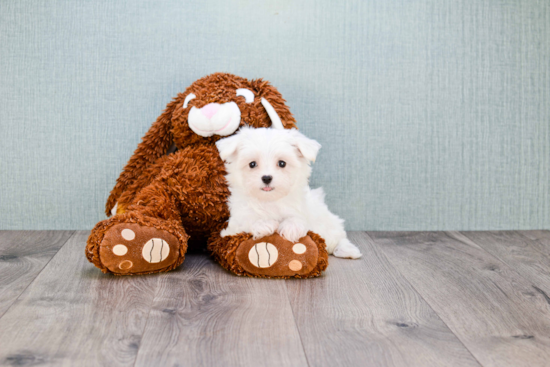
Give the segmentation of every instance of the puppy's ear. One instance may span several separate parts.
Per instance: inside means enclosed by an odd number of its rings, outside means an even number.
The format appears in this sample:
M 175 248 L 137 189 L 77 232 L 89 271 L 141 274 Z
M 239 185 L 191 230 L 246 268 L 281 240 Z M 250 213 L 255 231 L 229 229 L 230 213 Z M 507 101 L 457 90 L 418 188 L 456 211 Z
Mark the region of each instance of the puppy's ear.
M 218 140 L 216 143 L 216 146 L 219 152 L 220 156 L 222 160 L 226 161 L 237 153 L 241 139 L 240 134 L 236 134 L 226 138 Z
M 302 156 L 311 162 L 315 162 L 318 153 L 321 147 L 321 144 L 314 140 L 307 137 L 295 130 L 291 130 L 291 134 L 293 135 L 294 139 L 294 145 Z

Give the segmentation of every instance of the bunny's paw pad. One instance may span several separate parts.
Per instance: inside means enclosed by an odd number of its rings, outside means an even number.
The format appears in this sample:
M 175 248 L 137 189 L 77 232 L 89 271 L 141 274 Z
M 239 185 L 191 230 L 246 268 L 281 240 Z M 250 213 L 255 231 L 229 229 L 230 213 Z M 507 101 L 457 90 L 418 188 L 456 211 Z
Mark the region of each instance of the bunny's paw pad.
M 237 249 L 236 256 L 236 261 L 241 265 L 244 270 L 252 275 L 260 276 L 277 277 L 307 276 L 317 265 L 319 258 L 319 250 L 315 242 L 308 236 L 303 237 L 296 242 L 290 242 L 278 234 L 274 234 L 255 240 L 251 239 L 241 243 Z
M 151 227 L 142 226 L 134 223 L 122 223 L 113 226 L 107 231 L 100 245 L 99 253 L 101 261 L 110 271 L 116 274 L 140 274 L 158 272 L 174 264 L 180 257 L 180 245 L 178 239 L 173 235 L 166 231 Z

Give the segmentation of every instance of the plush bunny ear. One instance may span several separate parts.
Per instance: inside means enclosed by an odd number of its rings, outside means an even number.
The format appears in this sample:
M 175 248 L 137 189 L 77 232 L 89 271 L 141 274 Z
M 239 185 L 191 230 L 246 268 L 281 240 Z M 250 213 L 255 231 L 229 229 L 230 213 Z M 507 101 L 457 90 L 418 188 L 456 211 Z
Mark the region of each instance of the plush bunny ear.
M 226 161 L 232 156 L 237 153 L 238 149 L 241 139 L 240 133 L 236 134 L 226 138 L 221 139 L 216 142 L 216 146 L 219 152 L 220 156 L 222 160 Z
M 261 104 L 263 105 L 267 112 L 271 120 L 271 127 L 275 129 L 284 129 L 284 126 L 280 118 L 277 113 L 274 109 L 272 105 L 265 98 L 261 98 Z
M 293 144 L 304 158 L 311 162 L 315 162 L 318 153 L 321 147 L 321 144 L 314 140 L 307 137 L 295 130 L 293 130 L 292 133 L 294 141 Z
M 111 215 L 112 208 L 116 205 L 119 198 L 126 189 L 140 176 L 142 172 L 159 158 L 167 153 L 173 142 L 173 138 L 171 132 L 171 123 L 172 115 L 177 103 L 176 98 L 167 105 L 165 110 L 157 119 L 145 135 L 120 175 L 115 186 L 111 192 L 106 204 L 106 212 L 107 216 Z
M 296 122 L 285 101 L 279 91 L 268 82 L 262 79 L 251 80 L 252 86 L 256 93 L 268 115 L 271 122 L 271 127 L 277 129 L 296 129 Z

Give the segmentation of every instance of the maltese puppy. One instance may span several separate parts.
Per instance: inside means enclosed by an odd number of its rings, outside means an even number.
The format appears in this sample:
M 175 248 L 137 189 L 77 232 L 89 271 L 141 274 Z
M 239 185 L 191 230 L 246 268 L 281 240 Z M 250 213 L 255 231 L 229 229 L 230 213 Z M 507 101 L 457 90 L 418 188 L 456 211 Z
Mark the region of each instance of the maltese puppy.
M 226 177 L 231 195 L 228 202 L 230 216 L 227 227 L 221 233 L 222 237 L 233 235 L 243 232 L 250 233 L 257 239 L 277 232 L 291 242 L 296 242 L 311 230 L 325 239 L 328 253 L 338 257 L 355 259 L 361 257 L 359 249 L 348 240 L 344 228 L 344 221 L 334 214 L 330 212 L 324 201 L 324 193 L 322 188 L 311 190 L 308 183 L 311 172 L 310 162 L 314 162 L 321 145 L 314 140 L 308 138 L 294 129 L 282 130 L 267 128 L 255 128 L 243 127 L 236 135 L 220 140 L 216 143 L 221 158 L 225 161 L 227 173 Z

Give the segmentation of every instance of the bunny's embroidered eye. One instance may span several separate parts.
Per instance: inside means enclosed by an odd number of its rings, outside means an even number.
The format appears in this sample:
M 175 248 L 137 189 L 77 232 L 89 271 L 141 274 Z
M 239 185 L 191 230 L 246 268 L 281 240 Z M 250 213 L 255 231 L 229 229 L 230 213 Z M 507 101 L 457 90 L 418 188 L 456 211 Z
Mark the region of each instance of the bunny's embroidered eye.
M 196 98 L 196 95 L 192 93 L 188 94 L 190 95 L 187 95 L 184 101 L 183 107 L 184 109 L 188 107 L 188 103 L 193 99 Z
M 284 168 L 286 166 L 286 162 L 281 160 L 278 162 L 278 166 L 282 168 Z
M 251 168 L 255 168 L 257 165 L 258 164 L 254 161 L 253 161 L 249 163 L 249 167 Z
M 241 96 L 245 97 L 245 102 L 248 104 L 252 103 L 254 100 L 254 96 L 253 92 L 247 89 L 237 89 L 236 92 L 236 96 Z

